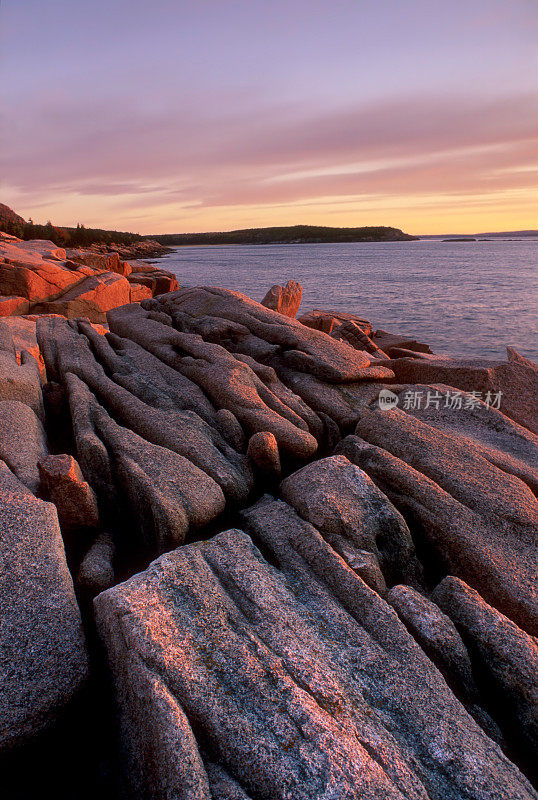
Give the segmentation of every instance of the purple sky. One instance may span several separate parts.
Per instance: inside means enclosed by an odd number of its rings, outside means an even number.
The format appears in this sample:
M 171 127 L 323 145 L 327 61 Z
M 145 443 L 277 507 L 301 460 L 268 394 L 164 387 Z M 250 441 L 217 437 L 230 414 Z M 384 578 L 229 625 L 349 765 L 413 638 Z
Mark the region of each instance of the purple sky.
M 26 217 L 68 225 L 78 222 L 150 233 L 303 223 L 338 225 L 390 224 L 416 233 L 538 227 L 538 3 L 534 0 L 330 0 L 256 2 L 142 0 L 1 0 L 2 200 Z

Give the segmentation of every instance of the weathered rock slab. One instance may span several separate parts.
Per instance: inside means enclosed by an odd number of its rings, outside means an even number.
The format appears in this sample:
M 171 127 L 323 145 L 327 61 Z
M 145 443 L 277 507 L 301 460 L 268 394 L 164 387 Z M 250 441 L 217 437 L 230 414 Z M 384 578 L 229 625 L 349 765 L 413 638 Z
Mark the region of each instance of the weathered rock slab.
M 528 635 L 510 620 L 483 600 L 480 595 L 458 578 L 449 575 L 437 586 L 432 595 L 435 601 L 452 620 L 467 644 L 477 674 L 481 675 L 484 693 L 489 699 L 493 714 L 497 710 L 500 723 L 505 727 L 508 740 L 517 743 L 523 750 L 525 758 L 536 772 L 534 760 L 538 749 L 538 643 L 536 638 Z
M 0 752 L 25 742 L 56 720 L 62 711 L 78 692 L 87 676 L 86 652 L 79 611 L 66 561 L 55 506 L 35 498 L 0 461 L 0 697 Z
M 0 401 L 0 459 L 4 461 L 23 484 L 36 495 L 40 489 L 40 478 L 38 463 L 48 455 L 48 449 L 45 431 L 41 422 L 29 406 L 19 401 Z

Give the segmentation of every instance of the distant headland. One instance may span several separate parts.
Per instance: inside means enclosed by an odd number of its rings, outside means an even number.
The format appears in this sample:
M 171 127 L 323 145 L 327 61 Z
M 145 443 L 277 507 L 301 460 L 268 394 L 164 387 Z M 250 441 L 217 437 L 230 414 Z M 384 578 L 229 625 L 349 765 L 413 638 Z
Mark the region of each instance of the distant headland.
M 404 233 L 401 229 L 383 226 L 373 226 L 350 228 L 301 225 L 293 226 L 257 228 L 218 232 L 153 235 L 150 237 L 164 245 L 235 245 L 321 243 L 399 241 L 417 240 L 419 237 Z

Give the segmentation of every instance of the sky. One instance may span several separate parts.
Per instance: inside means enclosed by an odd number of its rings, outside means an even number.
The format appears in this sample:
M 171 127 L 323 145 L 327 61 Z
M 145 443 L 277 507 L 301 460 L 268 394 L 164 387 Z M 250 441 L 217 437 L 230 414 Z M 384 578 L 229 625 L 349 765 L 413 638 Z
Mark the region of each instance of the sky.
M 34 222 L 113 228 L 144 233 L 208 231 L 274 225 L 311 224 L 343 226 L 390 225 L 418 234 L 538 228 L 538 0 L 137 0 L 0 0 L 0 200 Z

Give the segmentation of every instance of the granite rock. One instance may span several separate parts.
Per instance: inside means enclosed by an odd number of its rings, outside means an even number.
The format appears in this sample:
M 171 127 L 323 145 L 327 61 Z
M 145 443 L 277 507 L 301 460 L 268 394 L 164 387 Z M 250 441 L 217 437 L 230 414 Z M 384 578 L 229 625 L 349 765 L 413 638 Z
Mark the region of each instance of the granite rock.
M 0 401 L 0 457 L 23 484 L 35 494 L 39 493 L 40 485 L 40 478 L 38 463 L 48 455 L 48 449 L 45 431 L 41 422 L 29 406 L 19 401 Z
M 100 633 L 107 649 L 119 708 L 123 744 L 133 794 L 138 797 L 185 797 L 211 799 L 217 764 L 218 784 L 252 798 L 309 800 L 325 798 L 483 800 L 508 796 L 522 800 L 536 796 L 528 782 L 477 725 L 451 693 L 440 674 L 399 621 L 394 611 L 332 552 L 320 536 L 308 552 L 279 529 L 257 527 L 276 566 L 267 562 L 245 534 L 234 529 L 160 557 L 148 570 L 98 596 L 94 601 Z
M 261 305 L 285 315 L 291 318 L 295 318 L 298 312 L 301 303 L 302 295 L 302 286 L 294 280 L 289 280 L 285 286 L 275 285 L 270 289 L 261 301 Z
M 0 666 L 0 753 L 25 743 L 55 721 L 80 690 L 87 677 L 87 658 L 79 611 L 66 561 L 55 507 L 38 499 L 0 462 Z

